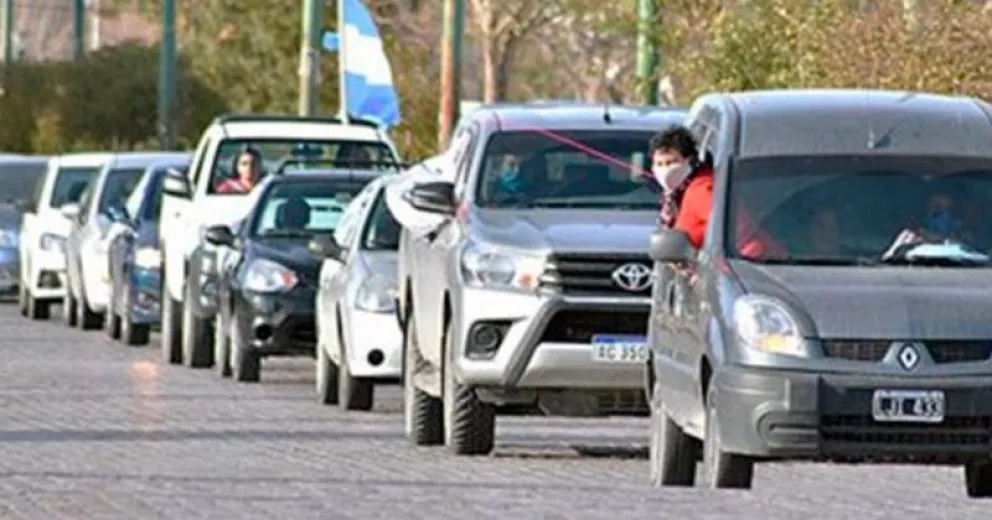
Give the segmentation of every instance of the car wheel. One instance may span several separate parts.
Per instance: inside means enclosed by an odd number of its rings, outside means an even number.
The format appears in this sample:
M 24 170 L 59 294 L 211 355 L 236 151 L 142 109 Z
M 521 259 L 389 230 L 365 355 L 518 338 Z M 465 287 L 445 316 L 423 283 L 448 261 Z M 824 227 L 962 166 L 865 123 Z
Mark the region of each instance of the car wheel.
M 219 312 L 215 317 L 213 328 L 214 332 L 214 366 L 219 376 L 223 378 L 230 377 L 232 373 L 230 359 L 230 341 L 227 331 L 224 326 L 223 319 Z
M 966 490 L 969 497 L 974 498 L 985 498 L 992 497 L 992 460 L 987 458 L 968 461 L 964 467 L 964 471 L 966 483 Z
M 122 307 L 125 311 L 120 316 L 121 340 L 128 345 L 135 346 L 148 344 L 150 340 L 150 326 L 147 324 L 134 324 L 131 314 L 132 312 L 131 291 L 130 287 L 125 287 L 123 297 Z
M 338 371 L 338 404 L 344 410 L 354 410 L 367 411 L 372 408 L 374 397 L 374 386 L 371 380 L 352 376 L 348 366 L 347 347 L 343 336 L 341 324 L 341 313 L 337 312 L 337 340 L 339 344 L 340 361 L 337 367 Z
M 184 365 L 190 368 L 210 368 L 213 363 L 213 348 L 210 343 L 214 336 L 210 328 L 211 322 L 197 316 L 193 311 L 193 299 L 191 283 L 186 283 L 185 303 L 182 315 L 182 353 Z
M 235 325 L 238 321 L 237 316 L 232 317 L 232 325 L 229 333 L 231 349 L 231 355 L 232 373 L 233 379 L 239 382 L 256 382 L 260 381 L 261 356 L 245 342 L 240 333 L 239 328 Z
M 50 316 L 50 304 L 47 302 L 37 300 L 29 292 L 27 295 L 27 315 L 29 319 L 36 320 L 47 320 Z
M 730 453 L 723 450 L 716 404 L 717 394 L 715 388 L 710 388 L 707 395 L 707 415 L 705 437 L 703 444 L 703 481 L 708 488 L 725 488 L 750 489 L 752 484 L 754 463 L 752 459 L 744 456 Z
M 27 289 L 22 281 L 18 290 L 18 301 L 19 311 L 21 316 L 28 317 L 28 300 Z
M 495 408 L 491 405 L 480 401 L 472 388 L 457 382 L 450 362 L 454 334 L 453 327 L 449 323 L 445 335 L 445 349 L 442 357 L 443 407 L 445 443 L 449 450 L 458 455 L 482 455 L 490 453 L 494 449 L 495 426 Z
M 403 381 L 404 419 L 406 436 L 415 445 L 424 446 L 441 444 L 444 440 L 443 423 L 443 408 L 441 400 L 417 388 L 414 382 L 414 375 L 418 366 L 423 363 L 418 349 L 413 316 L 411 312 L 407 319 L 404 340 Z
M 162 301 L 161 334 L 160 333 L 161 347 L 164 361 L 171 364 L 180 364 L 182 361 L 181 338 L 181 323 L 178 315 L 177 310 L 181 310 L 181 304 L 170 297 L 167 286 L 163 288 Z
M 62 310 L 65 323 L 68 327 L 73 328 L 78 325 L 78 302 L 71 293 L 71 289 L 67 287 L 63 302 Z
M 657 487 L 666 486 L 694 486 L 696 465 L 699 450 L 698 441 L 686 434 L 682 430 L 670 417 L 655 390 L 650 403 L 651 412 L 650 421 L 649 448 L 650 476 L 651 484 Z
M 116 310 L 116 291 L 112 291 L 110 300 L 109 300 L 107 308 L 104 314 L 103 327 L 107 335 L 112 339 L 119 339 L 121 336 L 121 319 Z
M 320 404 L 331 405 L 337 404 L 339 399 L 338 392 L 339 387 L 337 382 L 338 372 L 337 366 L 333 363 L 324 346 L 318 344 L 316 348 L 315 375 L 315 387 L 317 400 Z

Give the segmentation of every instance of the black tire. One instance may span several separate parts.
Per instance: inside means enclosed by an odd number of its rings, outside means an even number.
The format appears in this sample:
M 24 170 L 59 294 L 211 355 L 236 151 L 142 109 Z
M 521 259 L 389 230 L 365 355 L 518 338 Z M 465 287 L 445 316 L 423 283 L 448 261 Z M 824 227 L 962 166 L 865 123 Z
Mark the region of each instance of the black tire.
M 237 327 L 232 325 L 230 333 L 232 376 L 235 381 L 242 382 L 260 382 L 261 361 L 261 357 L 258 352 L 246 344 L 240 336 Z M 235 315 L 232 319 L 232 323 L 237 323 L 237 318 Z
M 711 488 L 750 489 L 752 485 L 754 462 L 750 457 L 729 453 L 723 450 L 718 421 L 716 402 L 718 398 L 716 390 L 711 387 L 708 392 L 707 399 L 707 410 L 706 432 L 703 444 L 703 454 L 702 473 L 704 486 Z
M 182 316 L 182 350 L 183 362 L 186 367 L 193 368 L 210 368 L 213 364 L 213 339 L 212 322 L 196 316 L 193 310 L 190 280 L 186 280 L 185 303 Z
M 116 309 L 116 291 L 112 291 L 107 308 L 104 314 L 103 327 L 104 332 L 108 335 L 108 337 L 115 340 L 120 339 L 121 335 L 121 318 Z
M 131 306 L 130 288 L 126 287 L 123 297 L 122 307 L 125 309 L 124 313 L 120 318 L 120 340 L 126 344 L 132 346 L 147 345 L 150 340 L 150 326 L 146 324 L 135 324 L 132 319 L 131 314 L 132 311 Z
M 649 444 L 650 481 L 654 487 L 669 486 L 693 486 L 695 481 L 696 465 L 699 452 L 699 441 L 686 434 L 670 417 L 655 390 L 650 402 L 651 410 Z
M 224 323 L 222 316 L 218 313 L 215 319 L 213 327 L 214 335 L 214 367 L 218 375 L 222 378 L 230 377 L 232 373 L 230 358 L 230 342 L 229 335 Z
M 94 312 L 89 306 L 84 293 L 76 303 L 77 316 L 76 321 L 80 328 L 84 330 L 96 330 L 102 328 L 104 319 L 103 314 Z
M 164 361 L 170 364 L 180 364 L 182 361 L 181 322 L 177 311 L 181 311 L 181 303 L 172 299 L 168 291 L 167 286 L 164 286 L 162 293 L 162 306 L 161 329 L 160 339 L 161 341 L 161 349 Z
M 337 404 L 339 399 L 338 392 L 339 385 L 337 381 L 338 373 L 337 366 L 333 363 L 324 346 L 318 344 L 316 349 L 317 353 L 315 364 L 315 390 L 318 403 L 326 405 L 333 405 Z
M 340 361 L 338 365 L 338 404 L 342 410 L 351 411 L 367 411 L 372 409 L 374 398 L 374 385 L 371 380 L 352 376 L 348 367 L 347 354 L 347 347 L 343 336 L 341 324 L 341 313 L 337 311 L 337 340 L 339 344 Z
M 443 416 L 443 407 L 441 399 L 432 396 L 416 387 L 414 383 L 414 374 L 420 364 L 424 363 L 419 353 L 415 331 L 413 314 L 411 312 L 407 319 L 404 340 L 403 378 L 404 392 L 404 418 L 406 435 L 410 442 L 418 446 L 427 446 L 438 445 L 444 443 Z
M 475 392 L 471 387 L 458 383 L 450 366 L 450 358 L 453 347 L 453 327 L 449 322 L 445 334 L 445 348 L 442 356 L 443 404 L 445 443 L 449 450 L 456 455 L 487 455 L 494 449 L 495 431 L 495 407 L 479 400 Z
M 50 302 L 40 301 L 36 299 L 28 292 L 27 299 L 27 317 L 32 320 L 47 320 L 50 316 Z
M 78 302 L 72 294 L 71 289 L 67 286 L 65 295 L 63 299 L 62 311 L 65 324 L 70 328 L 74 328 L 78 326 Z
M 21 316 L 26 317 L 28 316 L 28 296 L 27 289 L 22 280 L 18 289 L 18 305 Z
M 964 467 L 964 471 L 967 495 L 972 498 L 987 498 L 992 497 L 992 459 L 985 458 L 968 461 Z

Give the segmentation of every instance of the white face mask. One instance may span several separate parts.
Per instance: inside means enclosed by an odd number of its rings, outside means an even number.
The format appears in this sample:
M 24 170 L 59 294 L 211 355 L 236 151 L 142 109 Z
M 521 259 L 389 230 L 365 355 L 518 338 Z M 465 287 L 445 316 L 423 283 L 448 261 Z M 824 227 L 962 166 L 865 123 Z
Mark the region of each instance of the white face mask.
M 692 170 L 691 166 L 686 162 L 681 164 L 675 164 L 667 166 L 655 166 L 652 171 L 655 177 L 665 191 L 671 192 L 678 188 L 686 179 L 691 174 Z

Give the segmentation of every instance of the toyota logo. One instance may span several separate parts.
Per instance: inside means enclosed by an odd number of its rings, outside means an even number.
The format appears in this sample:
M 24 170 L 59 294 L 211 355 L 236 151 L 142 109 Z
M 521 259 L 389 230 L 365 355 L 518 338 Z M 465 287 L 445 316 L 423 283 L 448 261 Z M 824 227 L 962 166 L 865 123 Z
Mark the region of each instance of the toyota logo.
M 639 292 L 644 290 L 650 286 L 652 282 L 652 270 L 643 264 L 639 263 L 629 263 L 621 266 L 614 271 L 611 276 L 615 283 L 621 288 L 631 292 Z

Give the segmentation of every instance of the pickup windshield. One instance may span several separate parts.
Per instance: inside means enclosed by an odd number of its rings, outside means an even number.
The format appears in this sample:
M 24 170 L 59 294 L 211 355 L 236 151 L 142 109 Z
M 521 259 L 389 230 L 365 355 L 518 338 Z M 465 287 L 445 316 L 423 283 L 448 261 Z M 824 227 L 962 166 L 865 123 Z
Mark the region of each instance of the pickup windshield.
M 656 210 L 659 206 L 659 194 L 636 173 L 647 151 L 652 133 L 647 131 L 540 131 L 516 130 L 496 133 L 490 139 L 486 147 L 476 194 L 476 203 L 482 208 L 573 208 L 619 210 Z
M 79 203 L 86 188 L 99 171 L 99 167 L 83 168 L 65 167 L 58 170 L 56 180 L 53 188 L 50 206 L 53 208 L 58 208 L 66 204 L 73 203 Z
M 727 229 L 754 229 L 756 234 L 727 233 L 729 255 L 766 263 L 813 265 L 907 265 L 931 267 L 988 267 L 992 262 L 992 228 L 983 216 L 992 199 L 992 158 L 869 156 L 831 156 L 740 160 L 732 164 Z M 775 246 L 776 256 L 749 257 L 745 252 L 745 243 L 756 238 Z

